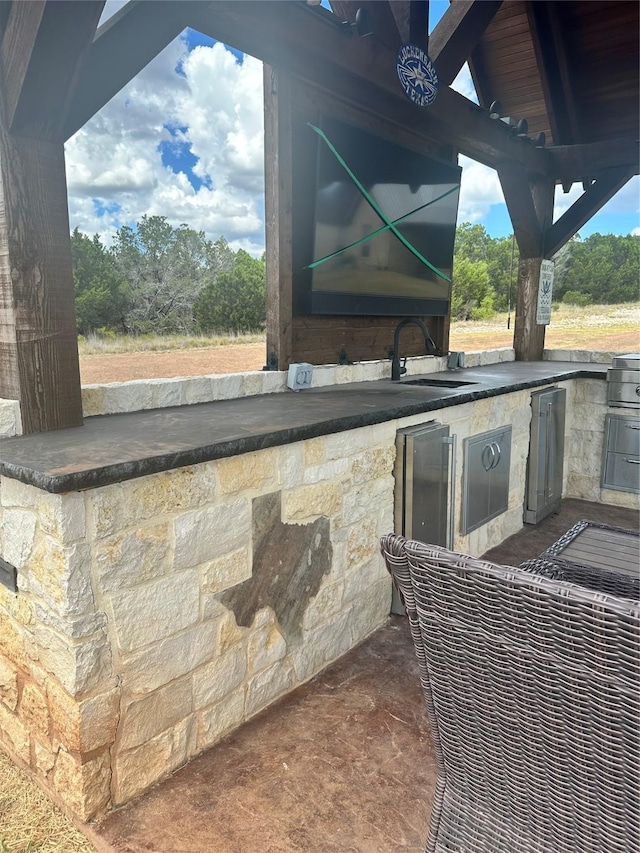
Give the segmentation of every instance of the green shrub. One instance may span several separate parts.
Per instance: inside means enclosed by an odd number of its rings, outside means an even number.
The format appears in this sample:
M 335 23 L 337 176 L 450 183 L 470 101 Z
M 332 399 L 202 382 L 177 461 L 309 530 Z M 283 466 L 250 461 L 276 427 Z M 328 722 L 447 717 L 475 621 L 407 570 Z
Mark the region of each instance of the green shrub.
M 564 293 L 563 302 L 566 304 L 582 307 L 592 304 L 593 300 L 591 294 L 583 293 L 569 290 Z

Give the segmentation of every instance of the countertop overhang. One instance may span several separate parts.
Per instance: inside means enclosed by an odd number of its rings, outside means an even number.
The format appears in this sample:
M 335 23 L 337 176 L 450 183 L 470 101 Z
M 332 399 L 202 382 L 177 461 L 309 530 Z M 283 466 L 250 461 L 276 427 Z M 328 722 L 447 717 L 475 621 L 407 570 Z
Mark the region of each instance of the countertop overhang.
M 475 383 L 458 389 L 404 384 L 421 377 L 409 376 L 402 383 L 383 380 L 330 386 L 298 392 L 277 393 L 193 405 L 85 418 L 84 426 L 0 440 L 0 473 L 54 494 L 92 488 L 172 469 L 407 417 L 508 393 L 577 378 L 606 379 L 607 364 L 551 362 L 510 362 L 424 376 Z

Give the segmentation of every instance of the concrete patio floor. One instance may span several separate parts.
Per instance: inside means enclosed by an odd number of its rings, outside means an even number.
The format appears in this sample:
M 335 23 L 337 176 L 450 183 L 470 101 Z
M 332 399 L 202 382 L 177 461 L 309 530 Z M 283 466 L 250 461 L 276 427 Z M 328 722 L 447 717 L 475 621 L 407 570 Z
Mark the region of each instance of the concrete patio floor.
M 393 853 L 399 851 L 422 853 L 435 779 L 435 766 L 418 683 L 418 674 L 406 623 L 401 617 L 392 617 L 388 624 L 304 686 L 277 703 L 134 802 L 108 816 L 89 833 L 98 850 L 125 853 L 233 853 Z M 513 564 L 537 555 L 581 518 L 638 529 L 638 512 L 567 499 L 558 514 L 520 532 L 486 554 L 494 560 Z

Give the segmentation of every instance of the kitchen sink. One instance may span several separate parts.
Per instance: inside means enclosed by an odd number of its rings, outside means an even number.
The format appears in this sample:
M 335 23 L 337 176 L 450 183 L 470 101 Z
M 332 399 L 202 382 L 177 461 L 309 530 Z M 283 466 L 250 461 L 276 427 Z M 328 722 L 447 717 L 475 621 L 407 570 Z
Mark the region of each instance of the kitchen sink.
M 430 378 L 419 378 L 421 379 L 405 380 L 401 384 L 408 385 L 428 386 L 448 388 L 458 388 L 478 384 L 475 382 Z

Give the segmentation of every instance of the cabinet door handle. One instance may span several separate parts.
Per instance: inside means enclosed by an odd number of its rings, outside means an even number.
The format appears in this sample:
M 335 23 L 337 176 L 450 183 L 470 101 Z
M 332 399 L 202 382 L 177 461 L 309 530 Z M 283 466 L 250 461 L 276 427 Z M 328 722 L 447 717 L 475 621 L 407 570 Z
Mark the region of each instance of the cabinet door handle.
M 636 459 L 631 459 L 627 458 L 624 460 L 628 463 L 633 464 L 640 465 L 640 460 Z
M 481 459 L 484 470 L 488 472 L 490 470 L 494 467 L 495 459 L 495 452 L 493 444 L 487 444 L 483 449 L 481 456 Z M 487 458 L 489 453 L 491 456 L 490 460 Z
M 639 429 L 640 431 L 640 425 L 637 425 L 625 424 L 625 428 L 638 431 Z
M 501 450 L 500 445 L 496 442 L 492 442 L 491 446 L 494 453 L 494 459 L 491 466 L 493 468 L 497 467 L 500 461 L 501 457 Z

